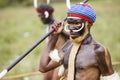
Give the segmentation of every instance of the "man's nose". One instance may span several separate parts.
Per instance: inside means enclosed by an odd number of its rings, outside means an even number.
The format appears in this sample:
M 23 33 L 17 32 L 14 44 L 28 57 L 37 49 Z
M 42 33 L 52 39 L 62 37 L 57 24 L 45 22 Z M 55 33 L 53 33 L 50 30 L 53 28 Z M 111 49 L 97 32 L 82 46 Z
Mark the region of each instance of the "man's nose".
M 76 27 L 72 24 L 70 24 L 69 27 L 70 30 L 74 30 L 75 28 Z

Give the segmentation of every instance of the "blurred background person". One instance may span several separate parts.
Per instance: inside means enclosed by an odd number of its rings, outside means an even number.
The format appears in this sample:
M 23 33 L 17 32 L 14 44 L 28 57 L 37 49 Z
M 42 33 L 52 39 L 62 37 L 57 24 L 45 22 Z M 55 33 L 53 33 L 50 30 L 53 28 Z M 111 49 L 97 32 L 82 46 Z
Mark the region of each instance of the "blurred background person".
M 41 19 L 39 20 L 43 22 L 42 23 L 46 25 L 46 30 L 47 28 L 46 32 L 48 32 L 49 27 L 50 23 L 51 25 L 55 20 L 53 16 L 54 8 L 51 6 L 47 4 L 41 4 L 40 7 L 39 5 L 37 9 L 36 7 L 37 14 L 38 12 L 38 17 Z
M 46 34 L 50 29 L 50 25 L 53 24 L 55 24 L 53 23 L 58 21 L 56 20 L 55 19 L 53 15 L 54 9 L 51 5 L 47 4 L 42 4 L 39 6 L 38 7 L 36 10 L 38 14 L 38 16 L 42 22 L 42 23 L 46 25 Z M 69 34 L 67 33 L 63 30 L 63 31 L 59 36 L 57 42 L 54 46 L 54 50 L 50 51 L 53 52 L 60 49 L 65 42 L 67 41 Z M 58 71 L 58 69 L 56 69 L 51 71 L 50 71 L 44 74 L 44 80 L 59 80 Z M 47 39 L 47 43 L 48 45 L 53 38 L 52 35 L 50 35 L 51 36 Z

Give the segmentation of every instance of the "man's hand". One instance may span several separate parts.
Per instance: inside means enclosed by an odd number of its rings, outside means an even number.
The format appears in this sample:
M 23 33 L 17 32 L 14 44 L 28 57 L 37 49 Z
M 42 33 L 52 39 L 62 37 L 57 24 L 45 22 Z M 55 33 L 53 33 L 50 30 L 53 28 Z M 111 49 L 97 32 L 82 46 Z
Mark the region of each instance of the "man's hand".
M 50 29 L 54 29 L 55 30 L 52 35 L 55 35 L 61 33 L 63 29 L 63 22 L 59 21 L 54 21 L 54 22 L 51 26 L 50 24 Z

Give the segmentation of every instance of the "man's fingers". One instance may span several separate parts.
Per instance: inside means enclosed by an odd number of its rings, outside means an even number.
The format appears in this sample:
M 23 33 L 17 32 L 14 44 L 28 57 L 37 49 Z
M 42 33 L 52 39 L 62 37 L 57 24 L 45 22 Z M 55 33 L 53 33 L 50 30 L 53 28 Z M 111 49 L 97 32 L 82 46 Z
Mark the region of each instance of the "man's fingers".
M 58 34 L 62 32 L 61 31 L 63 30 L 63 22 L 57 21 L 55 21 L 50 27 L 50 28 L 56 30 L 52 33 L 54 34 Z

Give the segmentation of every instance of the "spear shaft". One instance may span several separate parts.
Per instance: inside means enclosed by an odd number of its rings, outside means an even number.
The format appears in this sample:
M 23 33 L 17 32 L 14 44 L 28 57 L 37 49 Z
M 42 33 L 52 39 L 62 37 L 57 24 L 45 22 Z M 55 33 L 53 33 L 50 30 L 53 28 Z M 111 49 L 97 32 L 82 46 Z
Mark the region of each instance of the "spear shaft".
M 54 29 L 51 30 L 44 36 L 38 41 L 30 48 L 24 53 L 19 57 L 10 65 L 0 73 L 0 79 L 8 73 L 6 72 L 8 72 L 17 64 L 26 56 L 34 49 L 44 40 L 52 33 L 54 32 Z

